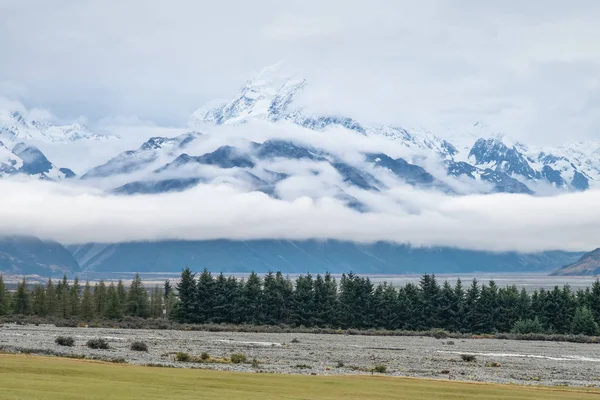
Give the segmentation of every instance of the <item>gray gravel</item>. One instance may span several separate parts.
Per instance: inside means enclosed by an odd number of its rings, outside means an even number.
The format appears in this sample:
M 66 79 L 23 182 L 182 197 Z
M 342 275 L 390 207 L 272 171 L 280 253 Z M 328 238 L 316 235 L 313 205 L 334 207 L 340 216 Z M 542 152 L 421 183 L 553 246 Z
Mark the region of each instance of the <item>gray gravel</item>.
M 243 333 L 80 328 L 59 328 L 48 325 L 36 326 L 6 324 L 0 328 L 0 347 L 5 351 L 17 351 L 50 352 L 108 359 L 123 359 L 132 364 L 265 372 L 328 375 L 343 374 L 365 374 L 376 365 L 386 365 L 388 375 L 469 381 L 542 385 L 600 386 L 600 345 L 550 342 L 515 341 L 488 339 L 463 339 L 445 340 L 423 337 L 386 337 L 304 334 Z M 183 363 L 175 361 L 175 352 L 185 352 L 198 357 L 203 351 L 214 357 L 227 357 L 234 353 L 244 353 L 250 361 L 256 358 L 260 363 L 257 368 L 249 364 L 231 364 Z M 110 350 L 92 350 L 86 347 L 87 340 L 102 337 L 110 343 Z M 71 336 L 75 338 L 75 347 L 57 346 L 54 341 L 57 336 Z M 136 352 L 128 349 L 133 341 L 143 341 L 149 346 L 149 352 Z M 469 363 L 461 360 L 460 354 L 474 354 L 477 361 Z

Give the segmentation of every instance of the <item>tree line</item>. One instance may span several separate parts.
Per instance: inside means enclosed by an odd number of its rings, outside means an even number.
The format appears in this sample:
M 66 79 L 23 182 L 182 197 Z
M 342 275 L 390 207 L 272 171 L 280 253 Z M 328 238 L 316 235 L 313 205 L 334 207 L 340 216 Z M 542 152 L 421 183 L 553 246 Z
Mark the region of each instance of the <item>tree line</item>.
M 600 283 L 597 279 L 590 287 L 574 291 L 567 285 L 550 290 L 540 289 L 531 293 L 513 286 L 499 287 L 493 280 L 484 285 L 475 280 L 464 286 L 460 279 L 453 285 L 446 281 L 440 284 L 434 275 L 424 274 L 418 284 L 409 283 L 399 288 L 386 283 L 374 285 L 369 278 L 350 273 L 342 275 L 339 280 L 330 274 L 318 275 L 300 275 L 293 280 L 279 272 L 260 276 L 254 272 L 244 279 L 219 274 L 215 276 L 205 269 L 198 275 L 185 268 L 174 291 L 168 281 L 162 286 L 147 290 L 137 274 L 128 289 L 121 281 L 107 285 L 101 281 L 93 287 L 88 283 L 82 288 L 77 279 L 70 285 L 66 278 L 54 285 L 50 279 L 46 285 L 37 285 L 30 291 L 25 282 L 21 282 L 13 294 L 8 295 L 0 277 L 0 314 L 47 315 L 88 320 L 96 318 L 117 319 L 127 316 L 150 318 L 166 317 L 181 323 L 201 324 L 212 323 L 297 326 L 350 329 L 375 329 L 421 331 L 440 329 L 452 332 L 475 333 L 548 333 L 598 335 L 600 319 Z
M 177 300 L 170 284 L 167 280 L 163 287 L 155 287 L 148 291 L 145 286 L 137 273 L 127 289 L 122 280 L 108 284 L 101 280 L 92 287 L 89 281 L 82 286 L 77 277 L 70 283 L 65 276 L 56 283 L 50 278 L 46 284 L 36 284 L 31 288 L 24 279 L 18 284 L 14 293 L 9 293 L 0 274 L 0 315 L 33 315 L 41 317 L 55 317 L 65 319 L 75 319 L 85 321 L 96 319 L 119 319 L 126 316 L 149 318 L 157 318 L 162 317 L 173 308 Z

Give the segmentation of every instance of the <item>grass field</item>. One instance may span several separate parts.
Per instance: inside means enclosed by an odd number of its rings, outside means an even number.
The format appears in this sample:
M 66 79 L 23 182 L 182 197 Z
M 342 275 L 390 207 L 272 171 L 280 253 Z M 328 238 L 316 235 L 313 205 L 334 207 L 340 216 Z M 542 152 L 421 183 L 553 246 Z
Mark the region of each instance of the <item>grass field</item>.
M 1 354 L 0 359 L 0 399 L 20 400 L 39 399 L 47 400 L 88 399 L 135 399 L 154 400 L 175 399 L 179 400 L 198 399 L 338 399 L 409 399 L 413 400 L 442 399 L 514 400 L 521 399 L 600 399 L 600 391 L 569 388 L 542 388 L 435 381 L 377 376 L 332 377 L 223 372 L 200 370 L 143 367 L 58 358 Z

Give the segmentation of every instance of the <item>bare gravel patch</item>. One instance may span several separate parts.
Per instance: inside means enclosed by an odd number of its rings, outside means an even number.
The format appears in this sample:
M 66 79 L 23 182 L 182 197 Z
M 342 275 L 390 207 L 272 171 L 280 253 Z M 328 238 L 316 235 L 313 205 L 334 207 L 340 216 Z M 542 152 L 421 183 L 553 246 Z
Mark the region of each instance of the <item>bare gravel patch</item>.
M 556 342 L 515 341 L 491 339 L 437 339 L 426 337 L 397 337 L 342 335 L 211 332 L 160 330 L 140 330 L 93 328 L 60 328 L 49 325 L 24 325 L 6 324 L 0 328 L 0 350 L 14 352 L 23 351 L 77 357 L 95 358 L 144 365 L 260 372 L 328 375 L 341 374 L 368 374 L 377 365 L 386 365 L 388 375 L 452 380 L 556 386 L 560 385 L 600 387 L 600 345 Z M 244 354 L 249 362 L 240 364 L 224 363 L 187 363 L 175 361 L 177 352 L 185 352 L 197 358 L 206 352 L 213 360 L 227 358 L 234 354 Z M 106 339 L 110 347 L 106 351 L 87 348 L 86 341 L 98 338 Z M 59 336 L 71 336 L 76 340 L 73 347 L 58 346 L 54 341 Z M 148 352 L 133 351 L 129 348 L 135 340 L 148 344 Z M 466 362 L 460 358 L 463 353 L 475 355 L 475 362 Z

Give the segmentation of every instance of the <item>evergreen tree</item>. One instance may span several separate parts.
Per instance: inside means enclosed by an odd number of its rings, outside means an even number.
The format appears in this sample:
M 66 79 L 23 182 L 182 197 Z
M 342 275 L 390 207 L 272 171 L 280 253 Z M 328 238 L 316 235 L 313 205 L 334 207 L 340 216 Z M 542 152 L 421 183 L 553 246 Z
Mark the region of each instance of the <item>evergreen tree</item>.
M 71 316 L 79 316 L 80 312 L 80 303 L 81 301 L 80 296 L 81 292 L 81 288 L 78 277 L 75 278 L 71 287 L 70 293 L 71 311 Z
M 600 280 L 596 279 L 593 283 L 591 288 L 589 298 L 589 302 L 588 300 L 590 310 L 594 317 L 596 322 L 600 324 Z
M 324 277 L 319 276 L 318 274 L 314 284 L 315 314 L 315 323 L 317 326 L 324 327 L 328 326 L 331 327 L 337 326 L 338 302 L 337 283 L 334 277 L 332 277 L 330 273 L 326 273 Z
M 165 309 L 166 313 L 165 318 L 171 318 L 172 313 L 176 306 L 177 298 L 175 293 L 168 279 L 165 282 L 163 292 Z
M 293 294 L 293 302 L 292 321 L 294 325 L 309 327 L 313 325 L 314 309 L 314 301 L 313 280 L 311 274 L 304 275 L 306 276 L 301 275 L 297 277 L 295 290 Z
M 136 273 L 128 291 L 127 300 L 127 315 L 144 318 L 148 317 L 150 312 L 147 292 L 140 277 L 139 273 Z M 116 295 L 118 300 L 118 292 Z
M 242 305 L 244 322 L 246 323 L 258 325 L 263 323 L 262 306 L 262 284 L 261 279 L 253 270 L 252 272 L 243 286 L 242 293 Z
M 196 306 L 196 299 L 197 293 L 195 275 L 188 266 L 182 272 L 180 280 L 177 285 L 177 289 L 179 298 L 179 302 L 176 309 L 174 311 L 173 316 L 178 322 L 185 323 L 192 323 L 197 321 L 197 317 L 195 308 Z
M 86 281 L 83 292 L 81 303 L 81 312 L 80 314 L 83 319 L 88 321 L 94 318 L 95 312 L 95 306 L 91 287 L 89 281 Z
M 123 282 L 121 279 L 118 280 L 116 291 L 117 289 L 117 295 L 119 300 L 120 310 L 119 309 L 120 314 L 124 315 L 126 311 L 125 309 L 127 302 L 127 291 Z
M 598 324 L 595 320 L 592 312 L 587 306 L 577 308 L 577 309 L 573 318 L 571 328 L 571 333 L 575 334 L 579 334 L 591 336 L 598 336 L 600 333 L 600 329 Z
M 440 327 L 440 288 L 436 280 L 435 275 L 430 275 L 426 274 L 421 277 L 420 284 L 421 303 L 420 308 L 420 312 L 421 322 L 419 328 L 423 330 L 426 330 Z
M 38 316 L 43 317 L 47 315 L 47 307 L 46 294 L 45 290 L 43 286 L 39 284 L 36 284 L 33 290 L 32 297 L 32 311 L 34 315 Z
M 65 274 L 61 283 L 60 284 L 60 292 L 58 292 L 59 297 L 58 312 L 58 316 L 62 318 L 67 319 L 71 317 L 73 308 L 71 302 L 71 293 L 69 283 Z
M 24 279 L 18 284 L 13 300 L 13 310 L 14 314 L 21 315 L 29 315 L 31 307 L 30 302 L 30 294 L 28 290 L 26 280 Z
M 197 288 L 195 311 L 197 318 L 196 322 L 203 323 L 207 323 L 212 321 L 213 315 L 214 287 L 214 280 L 211 273 L 205 268 L 204 268 L 197 281 L 196 289 Z
M 0 273 L 0 316 L 5 315 L 6 315 L 10 312 L 9 307 L 10 307 L 9 300 L 9 294 L 7 290 L 3 280 L 3 277 Z
M 275 274 L 269 272 L 264 279 L 263 299 L 262 303 L 264 320 L 264 324 L 274 324 L 289 323 L 291 318 L 293 298 L 293 284 L 289 280 L 284 278 L 280 271 Z
M 454 288 L 454 299 L 456 303 L 454 307 L 455 313 L 455 325 L 453 330 L 457 332 L 464 332 L 466 323 L 465 320 L 465 292 L 460 278 L 458 278 Z
M 458 319 L 459 317 L 459 306 L 455 291 L 449 283 L 448 281 L 444 281 L 439 298 L 440 303 L 439 310 L 439 317 L 440 323 L 439 327 L 449 331 L 459 331 L 460 327 Z
M 220 323 L 230 322 L 232 318 L 232 305 L 229 301 L 227 279 L 222 272 L 220 273 L 215 280 L 214 287 L 213 312 L 213 322 Z
M 467 332 L 476 333 L 480 333 L 479 319 L 480 317 L 479 313 L 481 311 L 478 305 L 480 297 L 480 291 L 478 283 L 476 279 L 473 279 L 472 283 L 468 290 L 466 291 L 465 306 L 466 311 L 465 316 L 465 325 L 463 331 Z
M 53 316 L 57 314 L 58 310 L 58 304 L 57 295 L 55 287 L 51 278 L 49 278 L 46 287 L 46 293 L 47 311 L 48 315 L 52 315 Z
M 421 305 L 419 289 L 416 285 L 409 283 L 399 290 L 398 297 L 398 302 L 399 328 L 406 330 L 418 330 L 421 322 L 420 314 L 421 310 L 420 307 Z
M 159 286 L 155 286 L 151 291 L 150 302 L 150 316 L 153 318 L 161 318 L 163 315 L 163 291 Z
M 94 291 L 94 296 L 93 294 L 94 299 L 95 311 L 96 316 L 100 317 L 104 317 L 106 315 L 107 295 L 107 290 L 104 280 L 99 280 L 101 281 L 95 284 Z
M 106 295 L 107 300 L 104 309 L 104 314 L 106 318 L 113 319 L 120 319 L 123 315 L 121 311 L 123 309 L 120 303 L 118 292 L 113 282 L 112 281 L 107 290 Z

